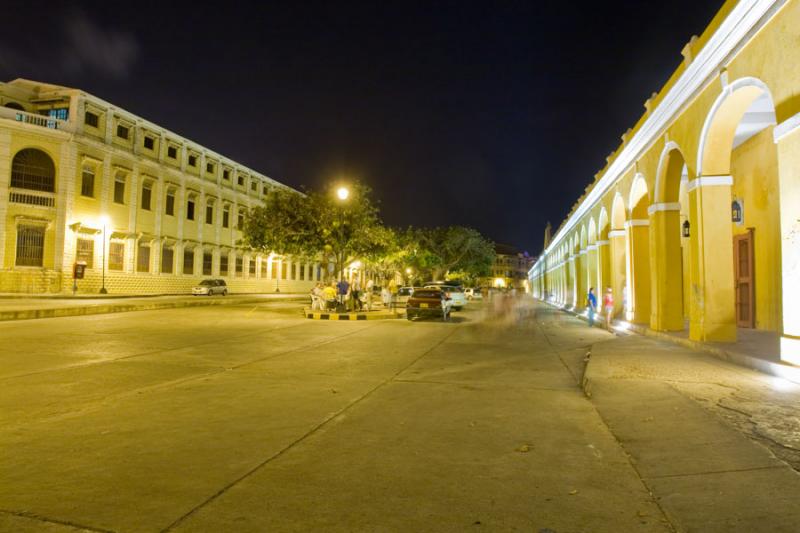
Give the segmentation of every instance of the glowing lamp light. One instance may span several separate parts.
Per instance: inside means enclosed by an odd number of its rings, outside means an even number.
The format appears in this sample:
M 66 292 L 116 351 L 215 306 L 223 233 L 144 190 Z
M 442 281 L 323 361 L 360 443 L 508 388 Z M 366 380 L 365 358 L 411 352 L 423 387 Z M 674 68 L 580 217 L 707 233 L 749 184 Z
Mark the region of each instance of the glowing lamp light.
M 409 267 L 410 268 L 406 268 L 406 274 L 411 275 L 412 271 L 413 270 Z
M 494 286 L 498 288 L 502 288 L 505 287 L 505 281 L 503 278 L 499 278 L 499 277 L 494 279 Z
M 108 225 L 110 221 L 109 217 L 106 215 L 102 215 L 99 220 L 99 224 L 104 227 Z
M 339 187 L 336 192 L 337 196 L 340 200 L 346 200 L 349 196 L 349 189 L 345 187 Z

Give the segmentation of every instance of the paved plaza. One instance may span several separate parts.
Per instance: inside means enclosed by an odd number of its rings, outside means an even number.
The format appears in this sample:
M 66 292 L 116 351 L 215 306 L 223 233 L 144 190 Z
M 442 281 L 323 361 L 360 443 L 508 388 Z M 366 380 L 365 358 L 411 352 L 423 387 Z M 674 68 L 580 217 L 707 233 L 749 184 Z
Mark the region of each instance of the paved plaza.
M 26 532 L 111 531 L 117 532 L 204 531 L 488 531 L 577 532 L 662 531 L 793 531 L 800 515 L 792 501 L 800 486 L 791 456 L 780 457 L 753 435 L 706 404 L 732 397 L 704 384 L 707 375 L 676 376 L 674 365 L 646 363 L 645 355 L 670 361 L 676 348 L 638 337 L 616 337 L 552 309 L 529 301 L 508 312 L 477 303 L 449 321 L 326 322 L 303 319 L 298 302 L 275 301 L 0 323 L 3 364 L 0 368 L 0 531 Z M 735 373 L 740 390 L 769 378 L 699 354 L 678 353 L 679 361 L 699 358 L 724 380 Z M 791 386 L 776 400 L 789 407 L 800 395 Z M 750 395 L 753 404 L 771 399 Z

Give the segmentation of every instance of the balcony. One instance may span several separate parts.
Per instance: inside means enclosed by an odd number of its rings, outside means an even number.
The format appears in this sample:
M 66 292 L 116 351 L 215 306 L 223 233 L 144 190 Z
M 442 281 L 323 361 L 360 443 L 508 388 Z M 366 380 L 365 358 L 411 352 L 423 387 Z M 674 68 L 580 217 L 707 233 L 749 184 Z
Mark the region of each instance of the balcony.
M 9 203 L 22 204 L 30 206 L 49 208 L 53 208 L 55 205 L 55 193 L 43 192 L 25 189 L 11 188 L 9 194 Z
M 71 122 L 62 120 L 47 116 L 30 113 L 23 111 L 4 107 L 0 107 L 0 119 L 12 120 L 41 127 L 68 132 L 74 132 L 74 126 Z

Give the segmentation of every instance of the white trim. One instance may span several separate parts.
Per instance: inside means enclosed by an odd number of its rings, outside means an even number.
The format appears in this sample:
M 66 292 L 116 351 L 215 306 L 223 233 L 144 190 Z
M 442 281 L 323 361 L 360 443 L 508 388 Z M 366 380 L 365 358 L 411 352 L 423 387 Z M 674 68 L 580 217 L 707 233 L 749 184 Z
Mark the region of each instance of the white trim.
M 577 253 L 580 255 L 585 255 L 587 254 L 587 250 L 581 250 Z
M 648 219 L 630 219 L 632 220 L 625 221 L 625 226 L 626 228 L 635 227 L 640 227 L 649 226 L 650 223 Z
M 737 3 L 693 60 L 664 96 L 661 102 L 653 111 L 633 137 L 613 161 L 601 178 L 555 236 L 543 254 L 545 256 L 558 247 L 564 238 L 582 218 L 608 191 L 653 141 L 661 136 L 678 113 L 716 76 L 721 66 L 748 42 L 750 38 L 769 22 L 787 0 L 753 0 Z
M 672 203 L 657 203 L 653 204 L 648 207 L 648 215 L 652 215 L 657 212 L 664 211 L 680 211 L 681 205 L 677 202 Z
M 610 230 L 609 233 L 609 238 L 620 237 L 624 237 L 626 236 L 626 232 L 623 228 L 623 230 Z
M 733 186 L 733 177 L 729 175 L 726 176 L 702 176 L 688 182 L 686 189 L 688 193 L 699 187 L 716 186 Z
M 598 246 L 596 244 L 592 244 L 587 246 L 587 252 L 593 251 L 597 249 Z
M 773 134 L 774 142 L 778 143 L 782 138 L 800 128 L 800 113 L 797 113 L 774 127 Z
M 596 245 L 599 249 L 599 247 L 609 245 L 611 241 L 607 240 L 596 241 Z
M 659 203 L 664 199 L 660 189 L 662 189 L 661 184 L 664 178 L 664 174 L 666 173 L 669 154 L 673 151 L 677 151 L 683 159 L 683 153 L 678 144 L 673 141 L 667 141 L 659 159 L 657 169 L 654 196 L 655 203 Z M 684 159 L 684 165 L 685 163 L 685 157 Z

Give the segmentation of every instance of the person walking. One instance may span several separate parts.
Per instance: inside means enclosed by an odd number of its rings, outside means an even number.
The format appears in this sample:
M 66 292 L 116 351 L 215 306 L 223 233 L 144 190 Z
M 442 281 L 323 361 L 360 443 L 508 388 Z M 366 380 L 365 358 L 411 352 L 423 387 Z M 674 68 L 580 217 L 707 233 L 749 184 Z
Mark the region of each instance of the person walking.
M 396 310 L 396 305 L 398 294 L 398 288 L 396 280 L 392 279 L 389 283 L 390 300 L 391 310 L 394 311 Z
M 353 311 L 362 311 L 363 307 L 360 297 L 361 297 L 360 282 L 356 277 L 352 284 L 351 295 L 353 302 Z
M 373 279 L 369 279 L 366 285 L 365 296 L 365 302 L 367 311 L 372 311 L 372 302 L 374 283 Z
M 349 290 L 350 285 L 343 277 L 337 284 L 337 288 L 338 300 L 341 307 L 346 309 L 346 300 Z
M 603 298 L 603 308 L 605 315 L 606 327 L 607 331 L 611 332 L 611 324 L 614 307 L 613 290 L 609 285 Z
M 589 327 L 593 327 L 594 323 L 594 317 L 597 306 L 597 301 L 596 297 L 594 293 L 594 287 L 590 287 L 587 299 L 587 306 L 589 323 Z

